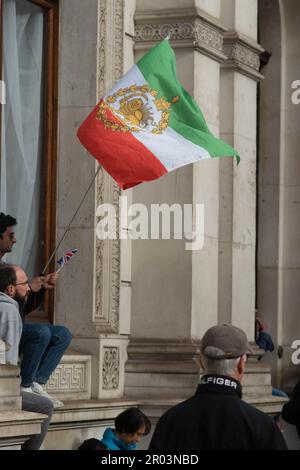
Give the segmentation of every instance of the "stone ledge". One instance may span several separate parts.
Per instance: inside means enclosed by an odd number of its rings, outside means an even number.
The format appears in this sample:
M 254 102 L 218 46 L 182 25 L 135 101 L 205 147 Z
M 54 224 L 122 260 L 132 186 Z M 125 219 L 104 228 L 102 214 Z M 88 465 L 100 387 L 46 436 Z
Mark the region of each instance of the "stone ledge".
M 145 24 L 157 22 L 158 23 L 163 23 L 167 20 L 176 20 L 181 19 L 182 21 L 187 20 L 193 19 L 197 17 L 201 18 L 211 25 L 223 31 L 227 31 L 227 28 L 222 24 L 221 20 L 200 9 L 196 7 L 195 8 L 176 8 L 153 11 L 137 12 L 135 15 L 135 22 L 138 24 Z
M 72 429 L 75 427 L 79 428 L 97 426 L 112 422 L 117 415 L 127 408 L 135 406 L 139 407 L 152 417 L 159 417 L 163 411 L 185 400 L 185 396 L 174 398 L 148 398 L 142 397 L 135 399 L 125 398 L 121 400 L 104 400 L 74 401 L 66 403 L 64 407 L 55 410 L 50 425 L 50 430 Z M 269 395 L 261 397 L 248 397 L 246 393 L 243 400 L 260 410 L 267 413 L 274 414 L 280 411 L 282 406 L 286 401 L 286 399 Z
M 188 48 L 197 50 L 211 58 L 222 64 L 222 67 L 231 70 L 235 70 L 257 81 L 261 81 L 264 77 L 260 72 L 260 55 L 264 50 L 258 43 L 251 38 L 236 31 L 228 31 L 219 19 L 197 8 L 180 9 L 175 8 L 171 10 L 163 10 L 143 12 L 135 14 L 135 50 L 147 50 L 158 42 L 169 36 L 172 42 L 173 48 Z
M 234 31 L 229 31 L 224 33 L 223 46 L 223 52 L 227 59 L 222 65 L 223 68 L 239 71 L 241 73 L 257 81 L 261 81 L 264 77 L 260 72 L 260 55 L 265 51 L 258 43 L 243 35 Z
M 0 448 L 9 445 L 21 445 L 31 435 L 40 433 L 40 429 L 41 424 L 46 417 L 46 415 L 35 413 L 23 411 L 0 411 Z
M 118 400 L 105 400 L 75 401 L 66 403 L 65 407 L 55 410 L 43 447 L 44 449 L 55 450 L 77 449 L 80 444 L 86 439 L 94 437 L 99 439 L 105 428 L 113 426 L 114 418 L 120 413 L 128 407 L 137 406 L 151 419 L 153 426 L 155 426 L 159 418 L 166 410 L 180 402 L 184 401 L 187 397 L 179 397 L 171 399 L 151 398 L 139 397 L 138 399 L 132 400 L 126 398 Z M 273 415 L 280 411 L 284 400 L 280 398 L 270 396 L 262 398 L 248 400 L 260 410 Z M 140 448 L 147 449 L 147 440 L 143 440 Z
M 129 407 L 138 406 L 140 402 L 126 398 L 119 400 L 87 400 L 89 401 L 82 400 L 66 402 L 65 403 L 64 407 L 56 409 L 54 411 L 50 426 L 50 430 L 74 427 L 75 424 L 78 427 L 83 427 L 84 422 L 87 426 L 91 426 L 92 422 L 96 423 L 95 425 L 101 421 L 113 420 L 117 415 Z
M 162 10 L 153 14 L 153 12 L 147 12 L 135 15 L 135 48 L 141 50 L 146 50 L 169 35 L 174 48 L 186 47 L 193 48 L 214 59 L 222 63 L 226 58 L 222 51 L 223 45 L 223 33 L 226 29 L 217 19 L 209 15 L 198 9 L 192 9 L 182 9 Z

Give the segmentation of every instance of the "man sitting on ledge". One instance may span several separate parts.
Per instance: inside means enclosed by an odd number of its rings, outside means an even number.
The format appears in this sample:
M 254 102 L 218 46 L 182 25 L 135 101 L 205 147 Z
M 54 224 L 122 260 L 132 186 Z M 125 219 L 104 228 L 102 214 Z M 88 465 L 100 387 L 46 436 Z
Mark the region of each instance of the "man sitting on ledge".
M 52 273 L 45 276 L 37 276 L 30 283 L 30 291 L 25 302 L 19 301 L 19 309 L 23 324 L 22 334 L 19 347 L 19 352 L 22 356 L 21 365 L 21 381 L 22 390 L 29 393 L 35 393 L 50 399 L 53 403 L 55 408 L 62 407 L 64 403 L 47 393 L 43 386 L 45 385 L 53 371 L 55 370 L 71 341 L 71 333 L 65 326 L 57 325 L 29 323 L 25 323 L 25 317 L 38 307 L 42 303 L 46 290 L 54 289 L 57 279 L 57 273 Z M 2 259 L 4 255 L 11 252 L 16 241 L 14 229 L 18 222 L 14 217 L 0 213 L 0 265 L 6 266 Z
M 9 345 L 6 352 L 6 363 L 13 365 L 17 365 L 19 344 L 22 332 L 22 321 L 19 312 L 19 302 L 22 303 L 26 301 L 30 291 L 28 280 L 26 273 L 20 267 L 5 265 L 0 267 L 0 337 L 5 343 Z M 22 445 L 22 450 L 38 450 L 42 443 L 46 434 L 51 418 L 53 410 L 53 404 L 51 400 L 38 394 L 30 393 L 21 390 L 22 404 L 22 410 L 44 414 L 48 416 L 43 422 L 41 426 L 41 433 L 31 437 Z

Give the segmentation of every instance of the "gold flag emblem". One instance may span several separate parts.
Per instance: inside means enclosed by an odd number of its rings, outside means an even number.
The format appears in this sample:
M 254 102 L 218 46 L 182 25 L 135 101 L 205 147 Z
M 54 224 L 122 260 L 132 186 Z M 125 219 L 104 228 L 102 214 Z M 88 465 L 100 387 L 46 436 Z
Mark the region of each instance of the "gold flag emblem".
M 97 115 L 97 119 L 103 121 L 106 127 L 114 131 L 125 132 L 150 132 L 153 134 L 161 134 L 169 127 L 170 113 L 171 106 L 179 100 L 178 95 L 169 102 L 163 97 L 156 99 L 159 93 L 155 90 L 150 88 L 146 85 L 141 86 L 133 85 L 129 87 L 120 89 L 100 103 Z M 106 118 L 106 112 L 107 106 L 121 122 L 121 125 Z

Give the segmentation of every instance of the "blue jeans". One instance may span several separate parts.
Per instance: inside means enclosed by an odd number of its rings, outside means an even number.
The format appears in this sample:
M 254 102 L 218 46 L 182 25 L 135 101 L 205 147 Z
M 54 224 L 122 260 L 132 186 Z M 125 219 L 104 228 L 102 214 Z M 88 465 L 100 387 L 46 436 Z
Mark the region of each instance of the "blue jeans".
M 66 327 L 46 324 L 37 324 L 29 323 L 23 325 L 23 329 L 19 347 L 19 351 L 23 356 L 21 362 L 21 375 L 22 381 L 21 385 L 24 387 L 30 387 L 34 381 L 40 384 L 45 384 L 59 363 L 71 340 L 71 335 L 69 331 Z

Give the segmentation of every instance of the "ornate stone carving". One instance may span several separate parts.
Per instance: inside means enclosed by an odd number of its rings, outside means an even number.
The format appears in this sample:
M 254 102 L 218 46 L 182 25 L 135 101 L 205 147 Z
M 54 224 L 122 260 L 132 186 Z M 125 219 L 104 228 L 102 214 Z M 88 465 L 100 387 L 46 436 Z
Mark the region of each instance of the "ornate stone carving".
M 229 60 L 234 60 L 240 63 L 248 66 L 254 69 L 254 70 L 259 71 L 260 65 L 259 55 L 241 44 L 233 44 L 231 45 L 225 45 L 223 49 L 224 54 L 228 57 Z
M 99 14 L 98 23 L 99 27 L 98 48 L 98 98 L 99 98 L 114 85 L 116 80 L 120 78 L 123 74 L 123 51 L 124 29 L 123 25 L 124 9 L 124 0 L 99 0 Z
M 114 49 L 115 56 L 114 57 L 115 66 L 114 67 L 114 73 L 115 77 L 114 78 L 118 79 L 122 77 L 123 73 L 123 54 L 124 32 L 124 27 L 123 23 L 124 15 L 124 0 L 115 0 L 116 3 L 114 15 L 115 24 L 114 41 L 115 46 Z
M 198 47 L 204 46 L 209 47 L 212 51 L 214 50 L 217 52 L 222 53 L 223 43 L 223 39 L 222 32 L 216 29 L 210 25 L 206 24 L 200 19 L 196 19 L 194 29 L 195 42 L 195 46 Z
M 94 319 L 98 332 L 113 333 L 118 333 L 119 314 L 120 257 L 120 239 L 103 241 L 96 239 L 95 280 L 95 306 Z M 98 57 L 98 99 L 107 92 L 123 74 L 123 42 L 124 32 L 123 28 L 124 0 L 99 0 L 99 33 L 98 42 L 99 46 Z M 96 180 L 96 201 L 97 207 L 104 203 L 109 203 L 115 206 L 117 217 L 117 225 L 119 218 L 119 201 L 120 189 L 102 169 Z
M 116 347 L 103 347 L 103 364 L 102 368 L 103 388 L 105 390 L 115 390 L 119 388 L 119 349 Z
M 196 18 L 192 18 L 188 21 L 180 21 L 165 23 L 159 23 L 137 24 L 135 30 L 135 39 L 137 44 L 145 42 L 153 42 L 160 41 L 169 36 L 172 41 L 179 41 L 188 42 L 196 48 L 218 60 L 225 58 L 222 52 L 223 46 L 223 39 L 222 30 L 217 26 L 212 25 L 203 18 L 198 17 Z
M 178 16 L 175 20 L 173 13 L 171 21 L 167 22 L 163 22 L 161 18 L 154 20 L 154 18 L 146 14 L 137 18 L 137 23 L 135 29 L 135 39 L 138 47 L 144 43 L 150 46 L 154 43 L 162 40 L 168 36 L 174 41 L 176 47 L 193 47 L 203 53 L 224 64 L 225 67 L 237 67 L 241 73 L 244 73 L 256 79 L 263 78 L 259 72 L 260 64 L 259 56 L 263 50 L 257 43 L 235 32 L 225 32 L 221 25 L 207 18 L 203 15 L 198 13 L 184 19 L 181 17 L 182 13 L 178 12 Z
M 85 391 L 86 377 L 86 368 L 85 364 L 60 364 L 55 370 L 52 374 L 46 386 L 46 390 L 50 392 L 53 391 L 56 393 L 65 392 L 78 392 Z
M 227 57 L 227 59 L 223 65 L 226 68 L 233 68 L 250 77 L 258 81 L 264 77 L 259 73 L 260 67 L 260 55 L 264 50 L 260 45 L 242 36 L 235 32 L 228 32 L 224 34 L 223 52 Z
M 105 75 L 106 53 L 105 41 L 106 35 L 106 14 L 107 4 L 106 6 L 107 1 L 100 1 L 100 8 L 98 21 L 98 25 L 99 37 L 98 44 L 99 48 L 98 53 L 98 98 L 99 96 L 99 92 L 104 92 L 105 88 Z
M 160 41 L 164 39 L 169 35 L 170 39 L 176 40 L 185 39 L 194 39 L 194 26 L 193 22 L 178 22 L 176 23 L 150 24 L 146 24 L 136 25 L 135 32 L 135 38 L 136 42 L 155 41 Z

